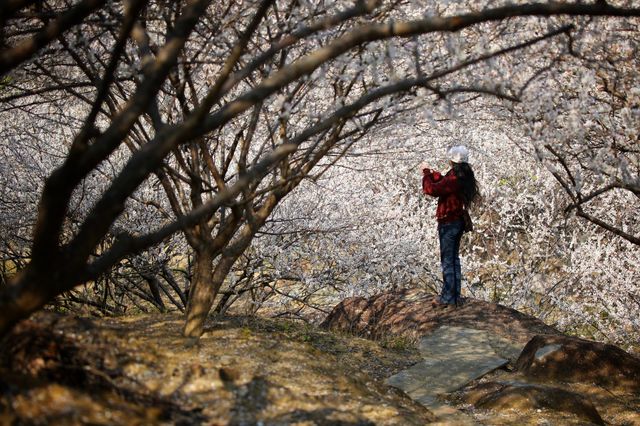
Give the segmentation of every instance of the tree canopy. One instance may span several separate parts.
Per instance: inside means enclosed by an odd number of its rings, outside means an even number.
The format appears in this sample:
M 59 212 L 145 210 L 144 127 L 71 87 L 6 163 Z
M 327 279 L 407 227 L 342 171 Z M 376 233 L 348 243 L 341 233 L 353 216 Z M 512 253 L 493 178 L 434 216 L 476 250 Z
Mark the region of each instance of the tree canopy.
M 164 2 L 147 0 L 50 2 L 5 1 L 0 17 L 0 105 L 3 160 L 0 164 L 5 257 L 15 268 L 0 289 L 0 335 L 57 296 L 87 282 L 97 282 L 117 270 L 134 269 L 145 279 L 150 291 L 137 290 L 162 309 L 162 285 L 136 255 L 156 249 L 154 257 L 193 253 L 186 292 L 166 270 L 163 277 L 173 290 L 175 304 L 186 311 L 185 335 L 197 337 L 224 283 L 238 278 L 233 266 L 247 261 L 256 236 L 279 217 L 286 223 L 286 202 L 297 188 L 331 175 L 336 167 L 358 167 L 356 159 L 404 149 L 422 154 L 470 131 L 458 125 L 436 144 L 430 136 L 453 116 L 511 123 L 496 129 L 549 170 L 569 199 L 564 209 L 637 246 L 638 216 L 619 208 L 640 195 L 638 144 L 638 7 L 631 3 L 542 3 L 373 1 L 208 1 Z M 428 130 L 419 145 L 411 141 L 406 126 L 421 125 Z M 394 127 L 400 139 L 375 141 Z M 309 206 L 289 205 L 293 214 Z M 379 184 L 378 193 L 388 191 L 388 186 Z

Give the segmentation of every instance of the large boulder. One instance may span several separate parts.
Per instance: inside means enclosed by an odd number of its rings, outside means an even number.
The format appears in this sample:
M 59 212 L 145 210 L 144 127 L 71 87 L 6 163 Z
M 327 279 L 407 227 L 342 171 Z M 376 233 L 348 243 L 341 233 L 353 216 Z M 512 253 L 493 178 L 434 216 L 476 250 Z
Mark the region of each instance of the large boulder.
M 532 416 L 525 411 L 540 410 L 547 410 L 572 416 L 580 420 L 581 425 L 586 421 L 593 424 L 603 425 L 604 421 L 591 401 L 584 396 L 556 387 L 523 383 L 515 383 L 485 382 L 466 390 L 463 398 L 464 402 L 471 404 L 480 409 L 490 409 L 500 411 L 513 411 L 525 416 Z
M 613 387 L 635 392 L 640 391 L 640 360 L 616 346 L 562 335 L 537 335 L 529 341 L 518 358 L 515 365 L 516 369 L 528 377 L 540 381 L 557 381 L 568 382 L 595 383 L 609 388 Z
M 416 337 L 428 334 L 443 325 L 459 326 L 483 330 L 517 343 L 522 347 L 536 334 L 559 334 L 559 332 L 536 318 L 501 305 L 474 299 L 465 299 L 461 307 L 434 307 L 431 303 L 434 297 L 416 290 L 399 290 L 400 291 L 387 292 L 369 297 L 354 297 L 346 299 L 334 307 L 323 323 L 325 327 L 335 330 L 345 331 L 364 336 L 374 338 L 389 335 L 406 335 Z

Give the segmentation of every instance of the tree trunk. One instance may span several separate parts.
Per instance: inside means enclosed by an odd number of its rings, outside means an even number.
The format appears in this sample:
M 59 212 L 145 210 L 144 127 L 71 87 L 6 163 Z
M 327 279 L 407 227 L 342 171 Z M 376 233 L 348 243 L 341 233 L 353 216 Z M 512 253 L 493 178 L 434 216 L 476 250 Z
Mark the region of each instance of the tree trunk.
M 194 260 L 195 268 L 188 294 L 187 315 L 184 331 L 184 335 L 188 337 L 199 337 L 202 333 L 202 327 L 215 297 L 215 292 L 212 287 L 213 267 L 212 269 L 213 255 L 207 249 L 196 251 Z
M 205 321 L 220 288 L 235 262 L 248 247 L 256 233 L 265 222 L 267 218 L 285 194 L 279 192 L 278 195 L 271 194 L 260 209 L 255 213 L 250 221 L 242 227 L 237 238 L 223 250 L 215 269 L 205 284 L 201 284 L 188 295 L 190 303 L 187 312 L 187 318 L 184 332 L 185 336 L 199 338 L 202 334 Z
M 161 312 L 165 312 L 166 308 L 161 296 L 160 289 L 161 286 L 156 276 L 149 274 L 140 274 L 147 283 L 155 304 Z
M 73 286 L 67 285 L 60 279 L 56 279 L 56 274 L 38 274 L 30 264 L 28 266 L 10 279 L 7 284 L 0 287 L 0 339 L 10 332 L 13 327 L 21 320 L 27 318 L 34 312 L 40 309 L 47 303 L 51 301 L 55 296 L 68 288 Z
M 190 303 L 187 312 L 187 319 L 184 333 L 186 337 L 199 337 L 203 334 L 204 323 L 208 314 L 210 311 L 218 291 L 239 255 L 223 255 L 212 273 L 210 265 L 208 279 L 205 286 L 201 284 L 197 286 L 197 294 L 190 293 L 189 299 Z

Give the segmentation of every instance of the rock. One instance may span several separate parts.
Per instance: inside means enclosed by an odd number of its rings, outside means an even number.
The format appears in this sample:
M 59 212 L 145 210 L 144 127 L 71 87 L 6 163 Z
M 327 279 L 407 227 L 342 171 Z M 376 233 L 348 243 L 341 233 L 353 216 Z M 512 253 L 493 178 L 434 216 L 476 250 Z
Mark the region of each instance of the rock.
M 428 334 L 443 325 L 480 329 L 490 332 L 494 336 L 501 337 L 517 344 L 521 349 L 531 338 L 538 334 L 559 334 L 559 332 L 536 318 L 497 304 L 473 299 L 466 299 L 461 307 L 445 309 L 431 306 L 433 295 L 423 294 L 416 290 L 402 290 L 375 295 L 369 298 L 357 297 L 346 299 L 335 307 L 322 324 L 326 328 L 354 333 L 366 337 L 375 338 L 391 334 L 418 337 Z M 516 356 L 504 356 L 510 359 Z
M 410 397 L 424 406 L 437 415 L 440 420 L 457 425 L 471 425 L 476 424 L 471 417 L 442 403 L 439 399 L 438 395 L 454 391 L 492 371 L 506 364 L 507 360 L 497 356 L 489 342 L 489 334 L 485 331 L 460 327 L 442 326 L 433 333 L 420 339 L 418 348 L 424 360 L 388 378 L 385 383 L 403 390 Z
M 605 424 L 594 405 L 585 397 L 569 391 L 555 387 L 522 383 L 511 383 L 487 382 L 476 386 L 466 391 L 463 399 L 478 408 L 502 411 L 507 410 L 515 410 L 521 413 L 525 410 L 550 410 L 574 415 L 581 419 L 597 425 Z
M 398 298 L 393 293 L 383 293 L 367 299 L 363 297 L 358 297 L 348 298 L 344 300 L 336 306 L 322 324 L 325 328 L 336 329 L 352 332 L 355 334 L 368 335 L 375 331 L 378 324 L 391 304 L 398 304 Z
M 640 392 L 640 360 L 616 346 L 567 336 L 538 335 L 529 341 L 523 350 L 515 365 L 516 369 L 525 375 L 538 381 L 544 380 L 586 383 L 594 383 L 610 388 L 619 388 L 633 392 Z
M 218 372 L 220 378 L 223 383 L 227 384 L 232 384 L 237 381 L 240 377 L 240 373 L 238 370 L 228 367 L 221 367 Z

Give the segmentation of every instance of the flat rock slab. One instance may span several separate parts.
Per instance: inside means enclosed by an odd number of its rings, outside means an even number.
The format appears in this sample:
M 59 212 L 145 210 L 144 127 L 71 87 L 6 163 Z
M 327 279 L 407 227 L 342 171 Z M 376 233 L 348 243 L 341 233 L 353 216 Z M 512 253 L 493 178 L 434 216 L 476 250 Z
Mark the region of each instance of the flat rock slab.
M 459 422 L 463 416 L 462 412 L 448 413 L 442 412 L 445 407 L 439 402 L 437 395 L 454 391 L 461 388 L 470 382 L 508 363 L 508 360 L 497 355 L 494 347 L 496 342 L 492 343 L 489 334 L 485 331 L 461 327 L 442 326 L 431 334 L 422 338 L 419 343 L 418 348 L 425 360 L 386 379 L 388 385 L 401 389 L 413 399 L 435 412 L 440 410 L 445 417 L 456 417 Z M 499 342 L 502 347 L 505 342 Z
M 506 364 L 509 361 L 494 355 L 478 356 L 473 357 L 468 356 L 464 359 L 435 360 L 426 360 L 417 364 L 390 377 L 386 380 L 387 384 L 401 389 L 412 397 L 420 395 L 435 395 L 452 392 L 461 388 L 470 382 Z M 413 398 L 421 402 L 419 398 Z
M 474 359 L 478 357 L 482 358 L 492 354 L 513 361 L 517 360 L 524 346 L 492 333 L 482 330 L 456 326 L 441 326 L 432 333 L 421 338 L 418 345 L 419 350 L 425 359 L 449 359 L 453 356 L 459 359 Z

